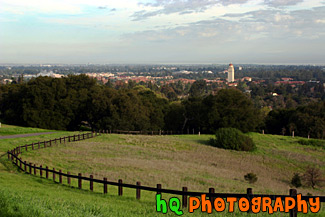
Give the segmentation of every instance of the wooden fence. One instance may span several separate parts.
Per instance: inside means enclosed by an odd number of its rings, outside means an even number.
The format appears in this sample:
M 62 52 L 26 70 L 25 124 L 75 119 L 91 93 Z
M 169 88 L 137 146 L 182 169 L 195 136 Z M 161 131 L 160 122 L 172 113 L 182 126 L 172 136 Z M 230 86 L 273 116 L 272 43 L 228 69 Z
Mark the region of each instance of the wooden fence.
M 97 132 L 104 134 L 125 134 L 142 135 L 182 135 L 193 134 L 193 135 L 196 133 L 200 134 L 200 132 L 198 131 L 196 132 L 193 128 L 190 132 L 190 130 L 185 131 L 187 132 L 181 131 L 163 130 L 154 131 L 146 130 L 141 131 L 115 130 L 100 130 Z
M 83 181 L 88 181 L 90 191 L 93 191 L 93 184 L 98 183 L 103 185 L 103 193 L 108 194 L 107 185 L 118 186 L 118 195 L 123 196 L 123 188 L 130 188 L 136 190 L 136 199 L 141 199 L 141 190 L 155 192 L 158 194 L 165 193 L 182 196 L 182 204 L 183 208 L 186 208 L 188 204 L 188 196 L 200 196 L 204 194 L 211 199 L 219 197 L 220 198 L 224 198 L 231 197 L 239 199 L 242 198 L 246 198 L 250 201 L 253 197 L 267 197 L 273 200 L 280 197 L 283 201 L 287 196 L 297 199 L 297 189 L 290 189 L 289 195 L 279 195 L 257 194 L 253 194 L 252 188 L 248 188 L 246 193 L 241 194 L 237 193 L 215 193 L 215 188 L 209 188 L 209 192 L 200 192 L 188 191 L 188 187 L 183 187 L 182 190 L 163 189 L 161 184 L 158 184 L 154 187 L 142 186 L 140 181 L 135 184 L 125 184 L 121 178 L 116 182 L 108 181 L 107 178 L 99 179 L 95 179 L 92 174 L 88 177 L 83 176 L 80 172 L 78 175 L 73 175 L 69 172 L 65 173 L 60 170 L 50 169 L 48 167 L 38 166 L 30 162 L 23 161 L 19 155 L 24 151 L 50 147 L 54 144 L 78 141 L 92 138 L 98 135 L 98 133 L 86 133 L 66 137 L 62 137 L 47 141 L 34 143 L 27 145 L 19 146 L 7 152 L 9 161 L 10 160 L 24 172 L 35 175 L 39 174 L 42 177 L 49 179 L 51 172 L 53 181 L 56 182 L 58 177 L 58 181 L 61 185 L 63 182 L 63 177 L 65 177 L 67 185 L 71 185 L 71 179 L 76 179 L 78 182 L 78 188 L 82 189 Z M 302 199 L 307 201 L 311 198 L 315 199 L 316 197 L 320 197 L 320 202 L 325 202 L 325 196 L 302 196 Z M 297 217 L 297 208 L 290 210 L 290 217 Z

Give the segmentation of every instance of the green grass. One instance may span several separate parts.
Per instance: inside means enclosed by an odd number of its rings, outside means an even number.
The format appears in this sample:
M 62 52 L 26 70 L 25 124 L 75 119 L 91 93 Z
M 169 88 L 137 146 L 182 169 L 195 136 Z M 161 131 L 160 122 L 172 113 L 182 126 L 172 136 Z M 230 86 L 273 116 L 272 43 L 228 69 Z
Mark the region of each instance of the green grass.
M 85 175 L 93 174 L 97 179 L 105 176 L 111 181 L 116 181 L 121 177 L 125 183 L 134 183 L 141 180 L 142 185 L 155 186 L 156 183 L 161 183 L 164 188 L 180 189 L 181 186 L 188 186 L 190 190 L 206 190 L 210 187 L 215 187 L 217 192 L 245 192 L 247 187 L 252 187 L 255 193 L 287 194 L 290 187 L 288 181 L 295 171 L 302 172 L 306 164 L 316 164 L 324 171 L 325 152 L 321 148 L 300 145 L 297 141 L 301 138 L 295 138 L 267 135 L 263 135 L 252 133 L 253 138 L 257 145 L 257 152 L 247 153 L 218 149 L 205 145 L 211 136 L 207 135 L 195 136 L 191 135 L 175 136 L 153 136 L 105 135 L 89 140 L 61 145 L 22 154 L 23 160 L 27 159 L 36 164 L 41 164 L 71 172 L 75 174 L 81 172 Z M 83 181 L 83 190 L 76 189 L 77 184 L 75 180 L 68 187 L 65 177 L 62 184 L 20 172 L 4 155 L 0 160 L 0 216 L 165 216 L 155 211 L 155 194 L 151 192 L 141 191 L 141 201 L 135 200 L 135 190 L 124 188 L 123 197 L 117 196 L 117 187 L 109 186 L 107 195 L 102 194 L 103 186 L 99 184 L 94 184 L 94 192 L 89 191 L 89 182 Z M 77 132 L 56 132 L 55 134 L 24 138 L 0 140 L 0 153 L 16 146 L 72 134 Z M 243 180 L 243 174 L 252 171 L 256 173 L 259 178 L 258 182 L 252 186 Z M 297 190 L 305 195 L 308 191 L 314 195 L 324 195 L 324 189 L 301 188 Z M 225 212 L 223 213 L 215 213 L 208 216 L 252 216 L 245 213 L 236 212 L 232 214 Z M 169 162 L 173 167 L 156 169 L 152 164 L 160 162 Z M 198 211 L 190 214 L 185 211 L 184 216 L 205 216 Z M 325 216 L 325 210 L 323 207 L 321 212 L 309 216 Z M 274 216 L 288 216 L 288 214 L 278 213 Z M 172 195 L 163 194 L 163 199 L 168 198 Z M 170 210 L 166 216 L 175 216 Z M 271 216 L 267 214 L 258 214 L 258 216 Z M 142 177 L 150 179 L 148 183 Z M 297 216 L 306 216 L 302 213 Z
M 46 132 L 50 132 L 54 130 L 51 130 L 44 129 L 32 128 L 28 128 L 15 126 L 2 124 L 0 130 L 0 136 L 14 135 L 19 134 L 35 133 Z

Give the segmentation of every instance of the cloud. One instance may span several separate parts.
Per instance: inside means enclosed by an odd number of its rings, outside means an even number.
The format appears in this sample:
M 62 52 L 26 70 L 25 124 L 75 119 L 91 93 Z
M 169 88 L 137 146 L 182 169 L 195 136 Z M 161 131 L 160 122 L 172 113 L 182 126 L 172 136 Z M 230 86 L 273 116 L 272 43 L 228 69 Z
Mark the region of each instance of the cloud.
M 305 0 L 265 0 L 265 4 L 270 6 L 272 7 L 276 7 L 291 6 L 296 5 L 304 1 Z
M 228 6 L 234 4 L 243 4 L 248 2 L 250 0 L 173 0 L 155 0 L 155 2 L 142 4 L 143 6 L 151 8 L 153 10 L 144 10 L 136 12 L 131 16 L 133 19 L 135 21 L 147 19 L 147 18 L 163 14 L 167 15 L 172 13 L 187 14 L 196 13 L 205 11 L 211 7 L 218 5 Z M 154 9 L 158 7 L 160 9 Z

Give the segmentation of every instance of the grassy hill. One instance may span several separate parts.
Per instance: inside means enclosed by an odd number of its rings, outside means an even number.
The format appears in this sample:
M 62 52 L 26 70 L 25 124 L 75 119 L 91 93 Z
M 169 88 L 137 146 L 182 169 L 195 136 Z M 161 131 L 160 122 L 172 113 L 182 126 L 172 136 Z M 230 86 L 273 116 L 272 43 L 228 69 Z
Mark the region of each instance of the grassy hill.
M 250 133 L 257 146 L 257 152 L 247 153 L 218 149 L 207 145 L 207 141 L 213 136 L 205 135 L 157 136 L 117 135 L 103 135 L 94 139 L 60 145 L 23 154 L 23 158 L 38 165 L 42 164 L 59 170 L 68 171 L 74 174 L 80 172 L 84 175 L 93 174 L 95 178 L 107 177 L 111 181 L 116 181 L 120 178 L 126 183 L 135 184 L 136 181 L 141 181 L 142 185 L 154 186 L 159 183 L 165 188 L 179 189 L 186 185 L 190 191 L 207 191 L 209 187 L 213 187 L 219 192 L 244 193 L 248 187 L 252 187 L 255 193 L 288 194 L 290 187 L 290 180 L 295 172 L 303 172 L 307 165 L 318 165 L 325 174 L 325 152 L 323 148 L 299 145 L 297 138 Z M 76 182 L 71 183 L 73 187 L 57 184 L 52 181 L 19 172 L 7 159 L 5 155 L 0 160 L 0 216 L 164 216 L 155 212 L 154 193 L 142 192 L 140 201 L 135 200 L 135 191 L 125 189 L 122 197 L 117 196 L 117 188 L 109 186 L 107 195 L 102 195 L 102 185 L 94 185 L 94 193 L 88 192 L 89 183 L 84 182 L 82 191 L 75 189 Z M 58 132 L 54 134 L 34 137 L 0 140 L 0 155 L 12 147 L 49 138 L 56 138 L 64 135 L 75 134 L 72 132 Z M 298 188 L 298 193 L 318 195 L 325 195 L 325 189 Z M 257 174 L 259 180 L 254 184 L 248 184 L 243 177 L 247 172 L 253 172 Z M 225 213 L 217 216 L 247 216 L 247 213 L 237 213 L 233 214 Z M 200 211 L 193 214 L 186 213 L 185 216 L 201 216 Z M 324 208 L 321 212 L 311 216 L 325 216 Z M 288 214 L 277 214 L 277 216 L 288 216 Z M 176 216 L 170 211 L 167 215 Z M 264 213 L 257 216 L 270 216 Z M 172 195 L 163 195 L 164 198 Z

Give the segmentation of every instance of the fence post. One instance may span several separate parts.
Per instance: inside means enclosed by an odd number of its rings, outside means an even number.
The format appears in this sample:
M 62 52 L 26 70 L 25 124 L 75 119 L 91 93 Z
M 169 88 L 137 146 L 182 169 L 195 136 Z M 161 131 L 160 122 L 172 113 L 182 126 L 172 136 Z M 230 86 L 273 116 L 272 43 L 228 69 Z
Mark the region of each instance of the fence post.
M 93 191 L 93 175 L 90 175 L 90 190 Z
M 215 198 L 212 196 L 209 197 L 209 198 L 211 202 L 212 206 L 214 203 Z M 209 193 L 211 194 L 215 193 L 215 189 L 213 188 L 209 188 Z
M 24 171 L 27 172 L 27 164 L 25 160 L 24 163 Z
M 73 135 L 73 139 L 74 137 L 73 141 L 75 141 L 75 135 Z
M 19 157 L 20 161 L 20 169 L 22 169 L 22 159 L 20 158 Z
M 67 172 L 68 176 L 67 176 L 67 182 L 70 186 L 71 182 L 71 178 L 69 176 L 70 174 L 71 176 L 70 172 Z
M 59 183 L 62 184 L 62 170 L 59 170 Z
M 81 189 L 82 187 L 82 179 L 81 178 L 82 174 L 80 173 L 78 173 L 79 178 L 78 179 L 78 188 Z
M 107 194 L 107 185 L 106 181 L 107 183 L 107 178 L 103 178 L 104 182 L 105 182 L 103 187 L 104 189 L 104 194 Z
M 30 175 L 32 173 L 31 169 L 32 171 L 32 163 L 29 163 L 29 173 Z
M 182 190 L 184 194 L 182 196 L 182 206 L 183 208 L 187 208 L 187 197 L 186 193 L 188 189 L 186 188 L 188 187 L 183 187 Z
M 18 157 L 16 155 L 15 160 L 17 167 L 18 165 Z
M 46 148 L 46 141 L 44 141 L 44 148 Z
M 53 176 L 53 180 L 55 183 L 55 177 L 56 179 L 55 172 L 55 168 L 53 168 L 53 174 L 52 172 Z
M 41 178 L 43 174 L 42 169 L 42 165 L 40 165 L 40 176 Z
M 71 136 L 68 136 L 68 142 L 70 142 L 71 138 Z
M 161 194 L 161 191 L 158 190 L 162 188 L 161 184 L 157 184 L 157 194 Z
M 136 188 L 136 199 L 138 199 L 139 200 L 141 195 L 140 194 L 141 192 L 139 188 Z M 141 182 L 136 182 L 137 187 L 138 186 L 141 186 Z
M 19 146 L 19 155 L 21 152 L 21 146 Z
M 249 202 L 249 207 L 250 207 L 248 211 L 246 212 L 251 213 L 251 209 L 252 211 L 251 207 L 251 203 L 253 191 L 252 188 L 247 188 L 247 198 Z
M 290 213 L 290 217 L 297 217 L 297 203 L 294 208 L 290 210 L 289 215 Z M 290 189 L 290 197 L 294 198 L 295 200 L 296 201 L 297 201 L 296 196 L 297 198 L 297 190 L 295 189 Z
M 10 152 L 8 150 L 7 154 L 8 152 L 8 160 L 10 160 Z
M 46 166 L 46 179 L 48 179 L 49 174 L 48 170 L 48 166 Z
M 50 138 L 49 143 L 50 141 L 50 146 L 52 146 L 52 140 Z
M 40 140 L 38 143 L 38 149 L 40 149 Z
M 34 174 L 35 176 L 37 171 L 36 168 L 36 164 L 34 164 Z
M 78 134 L 78 141 L 80 141 L 80 134 Z
M 29 146 L 25 145 L 25 150 L 28 151 L 28 147 Z
M 123 190 L 122 183 L 122 179 L 119 179 L 118 182 L 119 183 L 118 190 L 118 195 L 121 196 L 123 195 Z

